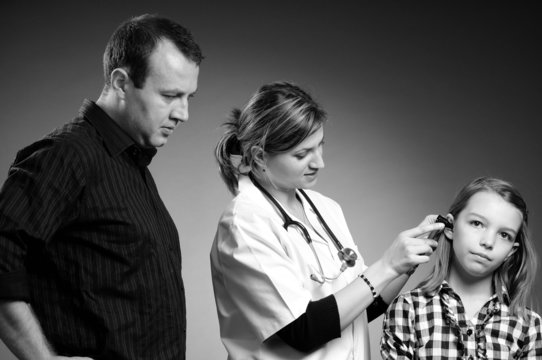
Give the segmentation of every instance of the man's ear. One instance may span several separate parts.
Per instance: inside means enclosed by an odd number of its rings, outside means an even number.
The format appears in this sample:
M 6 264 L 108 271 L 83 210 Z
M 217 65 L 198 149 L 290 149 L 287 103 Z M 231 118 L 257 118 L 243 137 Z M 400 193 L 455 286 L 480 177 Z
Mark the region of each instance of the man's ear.
M 443 231 L 445 236 L 448 240 L 453 240 L 453 228 L 450 228 L 446 227 Z M 454 222 L 454 218 L 452 214 L 447 214 L 446 218 L 452 225 L 453 227 Z
M 265 169 L 266 165 L 266 158 L 265 153 L 262 147 L 256 145 L 251 147 L 250 151 L 255 164 L 261 169 Z
M 128 74 L 126 70 L 122 68 L 115 68 L 111 73 L 110 77 L 112 90 L 118 94 L 123 98 L 126 91 L 126 87 L 130 79 Z

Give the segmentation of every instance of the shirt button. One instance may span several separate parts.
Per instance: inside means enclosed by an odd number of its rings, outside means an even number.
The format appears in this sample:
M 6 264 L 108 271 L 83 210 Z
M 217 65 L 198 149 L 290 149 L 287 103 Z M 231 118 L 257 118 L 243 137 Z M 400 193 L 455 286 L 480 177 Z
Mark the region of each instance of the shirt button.
M 467 335 L 470 336 L 473 334 L 473 331 L 470 327 L 467 331 Z

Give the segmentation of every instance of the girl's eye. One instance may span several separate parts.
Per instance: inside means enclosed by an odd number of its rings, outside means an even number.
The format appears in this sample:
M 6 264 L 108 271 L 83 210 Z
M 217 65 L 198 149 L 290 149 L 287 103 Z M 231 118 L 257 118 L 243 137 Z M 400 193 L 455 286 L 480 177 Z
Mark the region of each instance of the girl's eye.
M 505 232 L 501 232 L 500 234 L 502 238 L 509 240 L 512 240 L 512 236 L 509 234 Z
M 306 154 L 304 153 L 300 154 L 296 154 L 295 157 L 299 160 L 301 160 L 305 158 L 306 156 Z

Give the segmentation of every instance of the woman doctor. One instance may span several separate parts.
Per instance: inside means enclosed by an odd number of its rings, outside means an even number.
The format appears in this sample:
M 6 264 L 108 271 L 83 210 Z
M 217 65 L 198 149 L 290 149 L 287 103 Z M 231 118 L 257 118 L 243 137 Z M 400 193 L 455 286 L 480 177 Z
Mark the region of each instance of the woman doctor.
M 350 234 L 340 206 L 332 200 L 314 191 L 307 190 L 315 185 L 319 172 L 324 167 L 323 154 L 325 113 L 306 91 L 291 83 L 278 82 L 262 86 L 242 110 L 234 110 L 225 132 L 216 147 L 216 156 L 222 177 L 230 191 L 236 196 L 222 214 L 211 252 L 212 278 L 222 340 L 231 359 L 370 359 L 368 321 L 380 315 L 406 282 L 409 272 L 419 264 L 427 262 L 436 244 L 435 240 L 417 238 L 430 232 L 443 229 L 442 223 L 430 224 L 429 217 L 419 226 L 401 233 L 378 261 L 370 266 L 365 264 Z

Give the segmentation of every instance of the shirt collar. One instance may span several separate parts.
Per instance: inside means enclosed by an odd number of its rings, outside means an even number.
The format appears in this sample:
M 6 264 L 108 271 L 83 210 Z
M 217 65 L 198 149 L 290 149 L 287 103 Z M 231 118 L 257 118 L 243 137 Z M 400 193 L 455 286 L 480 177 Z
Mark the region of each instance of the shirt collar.
M 459 297 L 452 287 L 448 284 L 445 279 L 442 283 L 435 291 L 432 295 L 439 294 L 442 296 L 444 294 L 455 297 L 457 300 Z M 498 297 L 496 293 L 490 297 L 488 301 L 489 301 L 498 309 L 501 304 Z M 509 303 L 509 296 L 506 288 L 503 285 L 502 291 L 503 295 L 503 299 L 506 305 L 510 304 Z
M 157 151 L 155 148 L 144 148 L 135 143 L 133 139 L 99 106 L 95 102 L 85 99 L 78 113 L 93 125 L 101 136 L 107 149 L 111 156 L 116 156 L 128 150 L 128 153 L 140 167 L 148 166 Z

